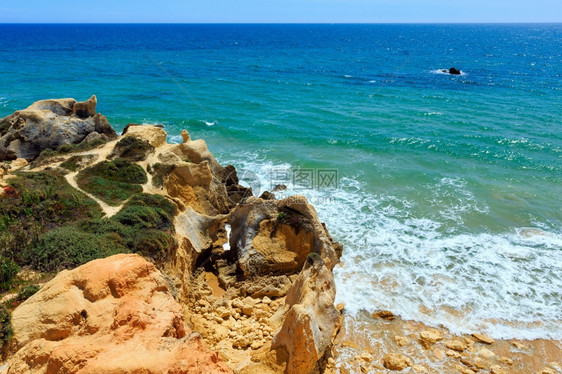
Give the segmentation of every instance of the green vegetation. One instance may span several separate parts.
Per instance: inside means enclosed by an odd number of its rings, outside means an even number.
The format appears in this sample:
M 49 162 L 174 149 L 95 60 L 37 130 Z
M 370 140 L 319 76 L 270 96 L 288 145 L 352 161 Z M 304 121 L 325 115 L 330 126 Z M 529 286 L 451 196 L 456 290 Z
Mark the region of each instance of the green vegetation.
M 84 155 L 76 155 L 72 156 L 62 163 L 61 162 L 60 167 L 70 171 L 76 171 L 88 163 L 94 161 L 97 157 L 96 155 L 88 154 Z
M 14 292 L 29 283 L 24 276 L 20 279 L 17 275 L 20 267 L 28 266 L 42 272 L 56 272 L 66 268 L 72 268 L 92 260 L 118 253 L 137 253 L 155 258 L 165 255 L 176 245 L 174 234 L 173 218 L 176 213 L 176 206 L 161 195 L 132 194 L 122 209 L 111 218 L 103 218 L 101 208 L 91 199 L 71 187 L 56 169 L 48 172 L 20 173 L 9 180 L 9 185 L 0 196 L 0 292 Z M 146 181 L 146 175 L 140 167 L 125 160 L 120 159 L 110 162 L 104 162 L 88 169 L 88 177 L 98 172 L 109 182 L 124 183 L 120 181 L 127 180 L 136 183 Z M 36 291 L 36 285 L 21 288 L 17 297 L 7 307 L 14 307 Z
M 147 169 L 149 173 L 153 176 L 152 180 L 152 184 L 156 187 L 162 187 L 165 179 L 172 171 L 175 167 L 175 165 L 167 164 L 156 163 L 152 165 L 149 165 Z
M 133 194 L 142 192 L 142 187 L 139 185 L 147 182 L 147 177 L 142 167 L 127 160 L 119 158 L 112 161 L 104 161 L 84 170 L 80 171 L 77 178 L 78 185 L 83 189 L 96 196 L 108 204 L 113 205 L 117 205 L 128 198 Z
M 309 220 L 304 216 L 300 213 L 292 209 L 288 208 L 283 208 L 278 214 L 277 218 L 277 222 L 290 226 L 298 233 L 302 229 L 308 231 L 312 231 L 313 229 Z
M 13 337 L 13 329 L 11 321 L 11 313 L 9 309 L 4 305 L 0 305 L 0 346 L 3 346 L 7 342 Z
M 86 219 L 98 218 L 102 216 L 101 208 L 92 200 L 70 186 L 63 177 L 52 172 L 39 172 L 35 173 L 21 173 L 9 180 L 10 186 L 5 188 L 5 192 L 0 198 L 0 255 L 13 260 L 20 265 L 26 265 L 25 258 L 41 235 L 54 228 Z
M 154 151 L 154 147 L 144 140 L 139 139 L 133 136 L 128 136 L 123 138 L 116 144 L 114 149 L 112 152 L 112 157 L 117 157 L 126 159 L 132 161 L 142 161 L 146 159 L 149 153 L 151 153 Z
M 54 229 L 48 232 L 40 238 L 30 253 L 30 257 L 27 262 L 34 268 L 42 271 L 49 272 L 59 271 L 65 268 L 73 268 L 95 259 L 106 257 L 113 254 L 124 252 L 124 248 L 117 246 L 111 241 L 104 240 L 104 238 L 93 234 L 83 232 L 74 227 L 67 226 Z
M 319 253 L 312 252 L 307 255 L 307 262 L 309 262 L 311 264 L 318 263 L 316 262 L 323 261 Z
M 21 288 L 16 297 L 16 301 L 20 302 L 20 303 L 26 300 L 30 297 L 32 296 L 39 291 L 40 287 L 38 285 L 32 284 Z
M 60 146 L 54 150 L 48 148 L 42 151 L 40 155 L 31 163 L 31 167 L 34 168 L 48 163 L 52 157 L 64 155 L 72 153 L 80 152 L 84 152 L 98 147 L 106 143 L 106 141 L 102 139 L 98 139 L 90 142 L 83 142 L 76 144 L 65 144 Z
M 80 224 L 80 229 L 98 236 L 102 236 L 108 241 L 113 241 L 115 246 L 120 246 L 123 252 L 129 251 L 152 257 L 157 257 L 167 254 L 169 250 L 175 246 L 173 218 L 176 213 L 176 206 L 161 195 L 139 194 L 131 197 L 120 212 L 109 219 L 86 221 Z
M 3 292 L 11 288 L 13 279 L 15 278 L 19 270 L 18 265 L 11 259 L 1 256 L 0 257 L 0 292 Z
M 11 126 L 11 123 L 7 121 L 3 121 L 5 122 L 0 123 L 0 136 L 4 136 L 7 132 Z

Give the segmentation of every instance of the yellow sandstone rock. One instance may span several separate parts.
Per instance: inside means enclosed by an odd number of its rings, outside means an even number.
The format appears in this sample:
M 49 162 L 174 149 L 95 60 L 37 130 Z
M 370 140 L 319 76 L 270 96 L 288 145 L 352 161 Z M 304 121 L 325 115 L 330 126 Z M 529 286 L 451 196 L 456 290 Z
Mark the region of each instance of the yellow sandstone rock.
M 491 345 L 492 344 L 496 341 L 495 340 L 485 335 L 477 333 L 473 333 L 472 336 L 478 341 L 487 344 Z
M 405 337 L 401 336 L 394 336 L 394 339 L 398 346 L 404 346 L 408 344 L 409 343 L 409 339 Z
M 452 341 L 448 341 L 445 343 L 446 347 L 452 350 L 454 350 L 458 352 L 463 352 L 466 348 L 466 347 L 465 343 L 459 340 L 450 340 Z
M 490 372 L 492 374 L 508 374 L 508 373 L 505 369 L 498 365 L 493 365 L 492 367 L 491 365 Z
M 430 346 L 443 339 L 443 335 L 437 330 L 431 329 L 430 330 L 426 330 L 421 332 L 419 336 L 419 340 L 421 345 L 426 348 Z
M 392 370 L 402 370 L 412 365 L 412 360 L 408 357 L 404 355 L 395 353 L 389 353 L 383 357 L 382 361 L 385 368 Z

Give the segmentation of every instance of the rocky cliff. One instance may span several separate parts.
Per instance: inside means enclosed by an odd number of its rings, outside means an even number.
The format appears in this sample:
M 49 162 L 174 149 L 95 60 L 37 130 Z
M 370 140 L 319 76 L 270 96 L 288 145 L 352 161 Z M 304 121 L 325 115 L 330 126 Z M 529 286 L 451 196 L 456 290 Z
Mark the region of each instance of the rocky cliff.
M 84 372 L 147 373 L 173 372 L 310 373 L 324 371 L 333 340 L 340 326 L 340 311 L 334 307 L 335 287 L 332 272 L 342 253 L 342 246 L 333 241 L 311 205 L 300 195 L 277 201 L 270 193 L 266 199 L 253 197 L 251 189 L 241 186 L 233 166 L 220 166 L 202 139 L 192 140 L 185 130 L 182 144 L 167 144 L 165 130 L 156 126 L 128 125 L 122 137 L 116 138 L 105 118 L 95 113 L 95 96 L 87 102 L 79 103 L 72 99 L 42 101 L 3 119 L 0 147 L 4 159 L 25 158 L 31 165 L 5 166 L 4 183 L 36 173 L 62 175 L 60 181 L 97 204 L 102 216 L 92 222 L 81 220 L 65 222 L 62 229 L 90 239 L 105 238 L 94 248 L 66 239 L 61 249 L 73 254 L 75 249 L 102 257 L 119 252 L 132 252 L 144 255 L 117 255 L 93 261 L 73 270 L 62 272 L 13 311 L 14 340 L 8 345 L 7 373 L 32 372 L 80 373 Z M 45 236 L 52 235 L 51 225 L 43 225 L 37 243 L 29 243 L 30 252 L 57 257 L 58 246 L 47 245 Z M 97 144 L 60 151 L 60 145 L 89 141 L 95 137 L 104 140 Z M 46 266 L 40 259 L 28 263 L 40 269 Z M 60 269 L 50 260 L 48 269 Z

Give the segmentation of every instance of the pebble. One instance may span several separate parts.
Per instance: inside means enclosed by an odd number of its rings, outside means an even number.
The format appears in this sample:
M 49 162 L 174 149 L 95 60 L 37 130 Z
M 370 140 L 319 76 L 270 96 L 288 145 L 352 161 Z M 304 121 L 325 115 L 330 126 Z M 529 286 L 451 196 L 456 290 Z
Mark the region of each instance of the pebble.
M 472 336 L 478 341 L 487 344 L 491 345 L 492 344 L 496 341 L 495 340 L 485 335 L 477 333 L 473 333 Z
M 508 372 L 500 366 L 498 365 L 493 365 L 492 367 L 491 365 L 490 372 L 492 374 L 508 374 Z

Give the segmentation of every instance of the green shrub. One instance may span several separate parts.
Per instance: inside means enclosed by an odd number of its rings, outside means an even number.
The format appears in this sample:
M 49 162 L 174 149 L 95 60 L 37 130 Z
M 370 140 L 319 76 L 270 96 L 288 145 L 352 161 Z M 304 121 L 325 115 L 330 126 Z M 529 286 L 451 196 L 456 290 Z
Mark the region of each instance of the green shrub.
M 4 346 L 3 345 L 13 338 L 13 329 L 11 321 L 11 312 L 3 303 L 0 307 L 0 345 Z
M 132 196 L 128 202 L 127 202 L 126 206 L 146 206 L 154 208 L 160 209 L 171 219 L 176 215 L 177 211 L 176 205 L 169 200 L 163 196 L 156 194 L 149 194 L 143 193 Z
M 175 245 L 173 218 L 176 213 L 176 208 L 174 204 L 162 196 L 147 194 L 138 194 L 132 196 L 122 209 L 115 215 L 108 219 L 85 220 L 76 226 L 79 230 L 105 238 L 104 240 L 113 242 L 114 248 L 120 248 L 124 252 L 129 251 L 155 257 L 165 253 Z
M 50 229 L 87 218 L 96 218 L 102 215 L 101 209 L 97 203 L 70 186 L 62 176 L 50 171 L 51 172 L 20 173 L 9 180 L 10 186 L 14 193 L 0 196 L 0 255 L 11 258 L 21 265 L 25 264 L 24 256 L 42 234 Z
M 122 246 L 116 246 L 116 242 L 104 240 L 106 238 L 93 234 L 83 232 L 74 227 L 67 226 L 51 230 L 42 236 L 32 250 L 28 262 L 36 269 L 42 271 L 51 272 L 58 271 L 65 268 L 73 268 L 95 259 L 126 251 Z
M 172 171 L 175 167 L 175 165 L 158 163 L 153 164 L 147 167 L 148 172 L 152 175 L 152 184 L 156 187 L 162 187 L 165 179 Z
M 16 263 L 11 259 L 1 256 L 0 257 L 0 291 L 4 292 L 5 291 L 12 287 L 12 282 L 16 276 L 20 269 Z
M 112 157 L 118 157 L 126 159 L 132 161 L 142 161 L 146 159 L 149 153 L 154 152 L 154 147 L 148 142 L 144 140 L 139 139 L 133 136 L 128 136 L 121 139 L 115 146 L 112 152 Z
M 16 297 L 16 301 L 22 302 L 26 300 L 30 297 L 32 296 L 39 291 L 40 287 L 37 285 L 33 284 L 24 287 L 19 291 Z
M 173 228 L 172 220 L 176 212 L 175 205 L 160 195 L 139 194 L 133 196 L 126 204 L 114 217 L 115 220 L 125 225 L 133 227 L 137 229 L 150 228 L 162 230 L 169 230 Z
M 59 166 L 70 171 L 76 171 L 87 163 L 93 161 L 96 157 L 95 155 L 87 154 L 85 155 L 76 155 L 72 156 L 62 163 Z
M 142 187 L 139 185 L 147 182 L 147 176 L 143 169 L 138 165 L 123 159 L 116 159 L 112 161 L 103 161 L 89 168 L 82 170 L 78 175 L 77 182 L 80 187 L 98 197 L 110 205 L 117 205 L 128 198 L 133 194 L 142 192 Z
M 90 220 L 86 220 L 78 223 L 78 228 L 83 231 L 92 234 L 103 235 L 111 233 L 115 233 L 121 237 L 126 237 L 131 236 L 131 228 L 124 225 L 113 218 L 106 218 Z
M 170 233 L 152 229 L 147 230 L 139 230 L 134 237 L 132 245 L 132 250 L 136 253 L 138 253 L 144 256 L 155 257 L 160 257 L 166 255 L 176 244 L 175 238 Z
M 44 149 L 35 160 L 32 161 L 31 166 L 33 168 L 38 167 L 44 165 L 48 163 L 50 158 L 71 153 L 84 152 L 98 147 L 106 143 L 106 141 L 102 139 L 97 139 L 90 142 L 83 142 L 76 144 L 64 144 L 60 146 L 55 150 L 48 148 Z

